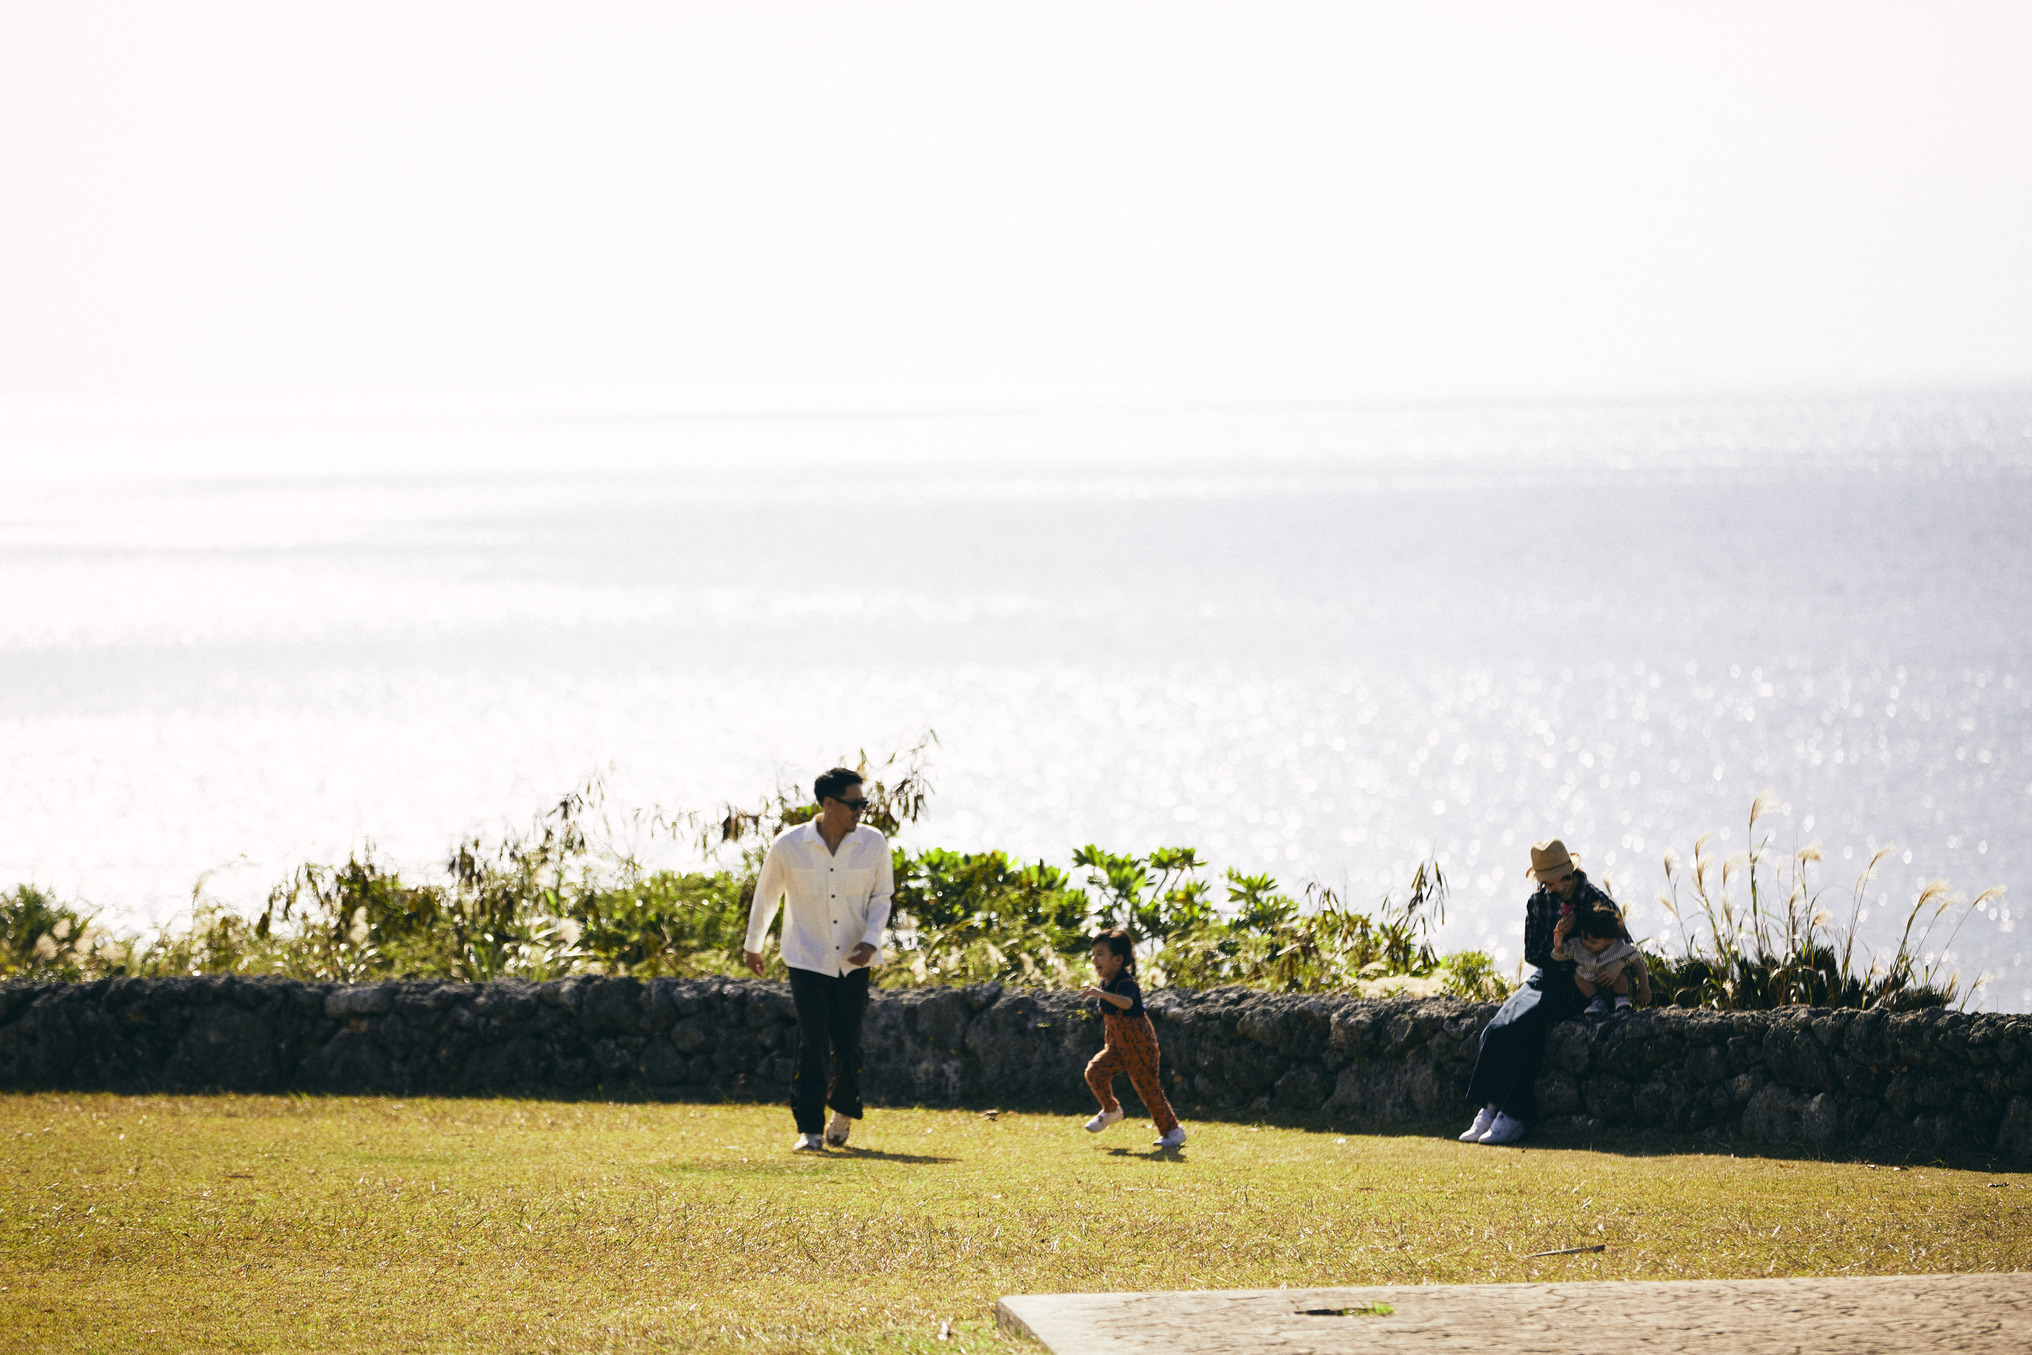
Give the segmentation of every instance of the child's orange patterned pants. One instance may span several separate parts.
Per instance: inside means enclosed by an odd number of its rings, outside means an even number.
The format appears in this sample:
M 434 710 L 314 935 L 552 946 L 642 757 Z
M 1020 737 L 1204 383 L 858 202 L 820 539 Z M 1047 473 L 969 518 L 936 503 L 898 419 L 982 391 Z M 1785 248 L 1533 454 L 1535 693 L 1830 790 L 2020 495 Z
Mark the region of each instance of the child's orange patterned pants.
M 1111 1088 L 1116 1075 L 1126 1072 L 1137 1095 L 1142 1099 L 1160 1134 L 1168 1133 L 1180 1124 L 1161 1088 L 1158 1075 L 1160 1054 L 1153 1024 L 1147 1015 L 1133 1018 L 1104 1016 L 1104 1047 L 1087 1065 L 1085 1077 L 1105 1112 L 1116 1109 L 1119 1104 Z

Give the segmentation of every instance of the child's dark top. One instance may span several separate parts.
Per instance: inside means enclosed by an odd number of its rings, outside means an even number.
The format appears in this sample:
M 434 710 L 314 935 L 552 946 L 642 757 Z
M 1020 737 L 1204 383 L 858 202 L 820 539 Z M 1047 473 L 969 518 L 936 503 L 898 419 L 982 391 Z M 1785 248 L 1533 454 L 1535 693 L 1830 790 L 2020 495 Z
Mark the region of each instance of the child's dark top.
M 1094 999 L 1097 1015 L 1130 1018 L 1144 1016 L 1145 1009 L 1138 985 L 1133 977 L 1124 970 L 1113 980 L 1100 985 L 1102 991 L 1131 999 L 1131 1005 L 1123 1009 L 1114 1004 L 1098 998 Z

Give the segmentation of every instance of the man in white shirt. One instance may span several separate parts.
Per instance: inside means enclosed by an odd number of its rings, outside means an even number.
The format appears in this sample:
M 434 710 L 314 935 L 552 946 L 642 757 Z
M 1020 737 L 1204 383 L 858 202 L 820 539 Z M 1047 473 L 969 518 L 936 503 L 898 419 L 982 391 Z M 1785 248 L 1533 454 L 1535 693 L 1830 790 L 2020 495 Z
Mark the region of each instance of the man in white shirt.
M 870 971 L 892 908 L 893 866 L 888 844 L 880 831 L 857 824 L 866 804 L 860 773 L 836 767 L 818 778 L 813 789 L 821 810 L 816 818 L 781 833 L 768 850 L 757 881 L 744 948 L 745 964 L 759 976 L 764 972 L 764 945 L 779 902 L 786 907 L 780 948 L 789 973 L 799 1028 L 797 1062 L 792 1082 L 791 1105 L 799 1136 L 794 1151 L 818 1151 L 847 1143 L 852 1121 L 864 1114 L 859 1088 L 862 1024 L 869 998 Z M 827 1105 L 834 1111 L 829 1125 L 823 1119 Z M 833 1075 L 826 1078 L 829 1048 Z

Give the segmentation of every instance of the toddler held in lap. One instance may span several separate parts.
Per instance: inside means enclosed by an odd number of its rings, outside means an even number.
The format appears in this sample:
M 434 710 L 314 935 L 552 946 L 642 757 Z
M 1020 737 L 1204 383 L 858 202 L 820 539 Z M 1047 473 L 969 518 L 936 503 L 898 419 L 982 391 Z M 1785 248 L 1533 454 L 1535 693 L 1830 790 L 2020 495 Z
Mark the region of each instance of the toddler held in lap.
M 1608 909 L 1592 908 L 1579 914 L 1570 933 L 1555 944 L 1554 957 L 1575 963 L 1575 983 L 1582 994 L 1593 999 L 1587 1010 L 1591 1015 L 1630 1008 L 1633 985 L 1640 1003 L 1649 1004 L 1651 997 L 1648 973 L 1641 953 L 1628 940 L 1620 917 Z

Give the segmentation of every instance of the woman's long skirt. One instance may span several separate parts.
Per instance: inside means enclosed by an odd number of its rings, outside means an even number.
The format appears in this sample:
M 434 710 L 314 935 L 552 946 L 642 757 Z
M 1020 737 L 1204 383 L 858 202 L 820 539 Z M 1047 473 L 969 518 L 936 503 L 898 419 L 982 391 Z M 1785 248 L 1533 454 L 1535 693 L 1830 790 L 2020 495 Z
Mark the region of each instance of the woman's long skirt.
M 1517 1119 L 1530 1119 L 1534 1109 L 1534 1085 L 1540 1069 L 1546 1038 L 1553 1025 L 1581 1013 L 1588 1001 L 1577 989 L 1570 972 L 1535 971 L 1490 1021 L 1481 1035 L 1478 1057 L 1469 1082 L 1466 1099 L 1476 1107 L 1491 1105 Z

